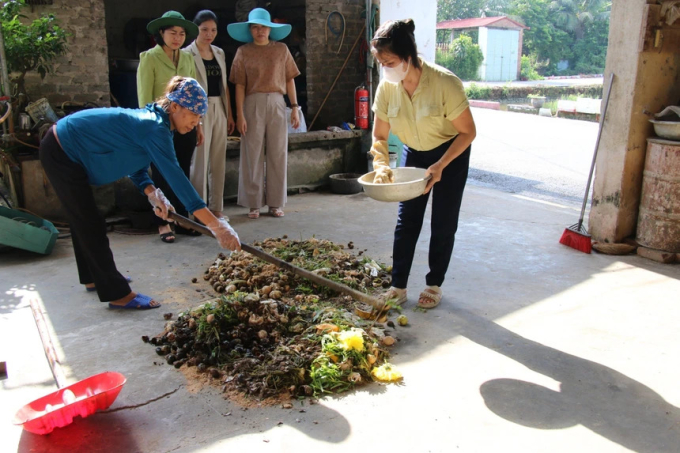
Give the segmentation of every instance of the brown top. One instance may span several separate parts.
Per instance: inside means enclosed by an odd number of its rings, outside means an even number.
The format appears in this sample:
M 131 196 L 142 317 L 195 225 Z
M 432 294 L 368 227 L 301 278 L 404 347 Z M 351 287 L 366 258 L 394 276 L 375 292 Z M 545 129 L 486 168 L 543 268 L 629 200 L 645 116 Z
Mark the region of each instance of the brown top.
M 286 45 L 276 41 L 271 41 L 266 46 L 260 46 L 253 43 L 248 43 L 238 48 L 232 64 L 229 81 L 246 87 L 245 92 L 246 96 L 253 93 L 267 93 L 278 92 L 286 95 L 286 82 L 300 74 L 292 56 Z

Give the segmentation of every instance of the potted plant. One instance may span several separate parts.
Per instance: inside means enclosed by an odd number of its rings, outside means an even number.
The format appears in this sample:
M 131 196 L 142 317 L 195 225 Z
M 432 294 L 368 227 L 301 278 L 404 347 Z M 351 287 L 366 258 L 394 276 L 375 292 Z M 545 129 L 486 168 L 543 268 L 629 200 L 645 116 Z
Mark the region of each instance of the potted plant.
M 43 14 L 38 18 L 28 23 L 25 16 L 19 13 L 26 5 L 25 0 L 5 0 L 0 8 L 0 20 L 2 24 L 2 33 L 4 38 L 5 52 L 8 71 L 17 75 L 11 80 L 14 85 L 14 93 L 5 93 L 5 95 L 25 95 L 25 75 L 31 71 L 37 71 L 43 79 L 47 73 L 53 73 L 52 65 L 54 60 L 65 53 L 67 49 L 67 39 L 70 34 L 58 26 L 56 17 L 52 14 Z
M 545 96 L 531 94 L 527 97 L 530 99 L 532 107 L 538 109 L 542 108 L 545 102 L 546 98 Z

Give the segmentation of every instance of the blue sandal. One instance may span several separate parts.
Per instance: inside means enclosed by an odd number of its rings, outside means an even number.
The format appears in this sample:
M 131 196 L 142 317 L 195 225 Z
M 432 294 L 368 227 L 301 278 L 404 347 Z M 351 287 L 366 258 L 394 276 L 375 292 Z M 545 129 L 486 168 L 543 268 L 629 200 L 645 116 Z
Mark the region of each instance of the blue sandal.
M 124 306 L 120 305 L 116 305 L 109 303 L 109 308 L 114 309 L 153 309 L 158 308 L 162 305 L 152 306 L 150 304 L 153 299 L 152 297 L 148 296 L 138 293 L 133 299 Z
M 94 292 L 96 291 L 96 287 L 85 287 L 86 291 L 90 292 Z M 132 278 L 129 276 L 125 276 L 125 278 L 128 283 L 132 282 Z

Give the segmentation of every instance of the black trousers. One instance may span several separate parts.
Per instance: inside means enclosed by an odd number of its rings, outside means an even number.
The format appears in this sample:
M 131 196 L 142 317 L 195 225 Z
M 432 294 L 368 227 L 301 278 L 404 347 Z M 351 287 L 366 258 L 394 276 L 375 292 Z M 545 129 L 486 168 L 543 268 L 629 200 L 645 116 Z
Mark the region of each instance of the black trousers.
M 128 282 L 117 270 L 109 244 L 105 219 L 99 211 L 86 173 L 83 167 L 68 157 L 55 138 L 52 126 L 41 142 L 39 155 L 43 168 L 64 208 L 69 221 L 77 267 L 81 284 L 95 283 L 100 301 L 105 302 L 121 299 L 131 292 Z
M 443 170 L 441 180 L 435 184 L 429 192 L 414 199 L 400 203 L 397 224 L 394 235 L 393 254 L 392 287 L 406 288 L 430 193 L 433 199 L 432 204 L 431 233 L 428 258 L 429 272 L 426 276 L 426 286 L 441 286 L 444 281 L 454 246 L 460 208 L 468 174 L 471 146 L 464 151 Z M 437 162 L 449 148 L 454 139 L 430 151 L 417 151 L 404 146 L 405 166 L 410 167 L 427 168 Z
M 193 154 L 196 147 L 197 134 L 196 127 L 193 130 L 185 134 L 181 134 L 174 130 L 173 140 L 176 156 L 180 166 L 188 179 L 190 176 L 190 171 Z M 152 180 L 156 188 L 160 188 L 177 213 L 185 217 L 189 217 L 186 209 L 161 173 L 153 163 L 151 163 Z M 168 222 L 154 215 L 155 223 L 160 226 L 169 224 Z

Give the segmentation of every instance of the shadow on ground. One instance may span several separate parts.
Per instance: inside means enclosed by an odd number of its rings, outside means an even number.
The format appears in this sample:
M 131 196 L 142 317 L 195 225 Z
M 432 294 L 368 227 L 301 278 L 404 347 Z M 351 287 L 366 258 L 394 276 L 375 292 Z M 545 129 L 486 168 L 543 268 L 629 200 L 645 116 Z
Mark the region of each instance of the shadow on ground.
M 560 429 L 581 425 L 606 438 L 632 451 L 676 452 L 680 443 L 680 409 L 670 404 L 660 395 L 645 385 L 615 370 L 592 361 L 574 356 L 523 337 L 485 318 L 463 309 L 454 309 L 454 317 L 460 321 L 460 334 L 474 342 L 520 363 L 532 370 L 560 382 L 560 388 L 558 392 L 536 384 L 514 379 L 494 379 L 482 384 L 480 391 L 487 407 L 497 415 L 517 424 L 538 429 Z

